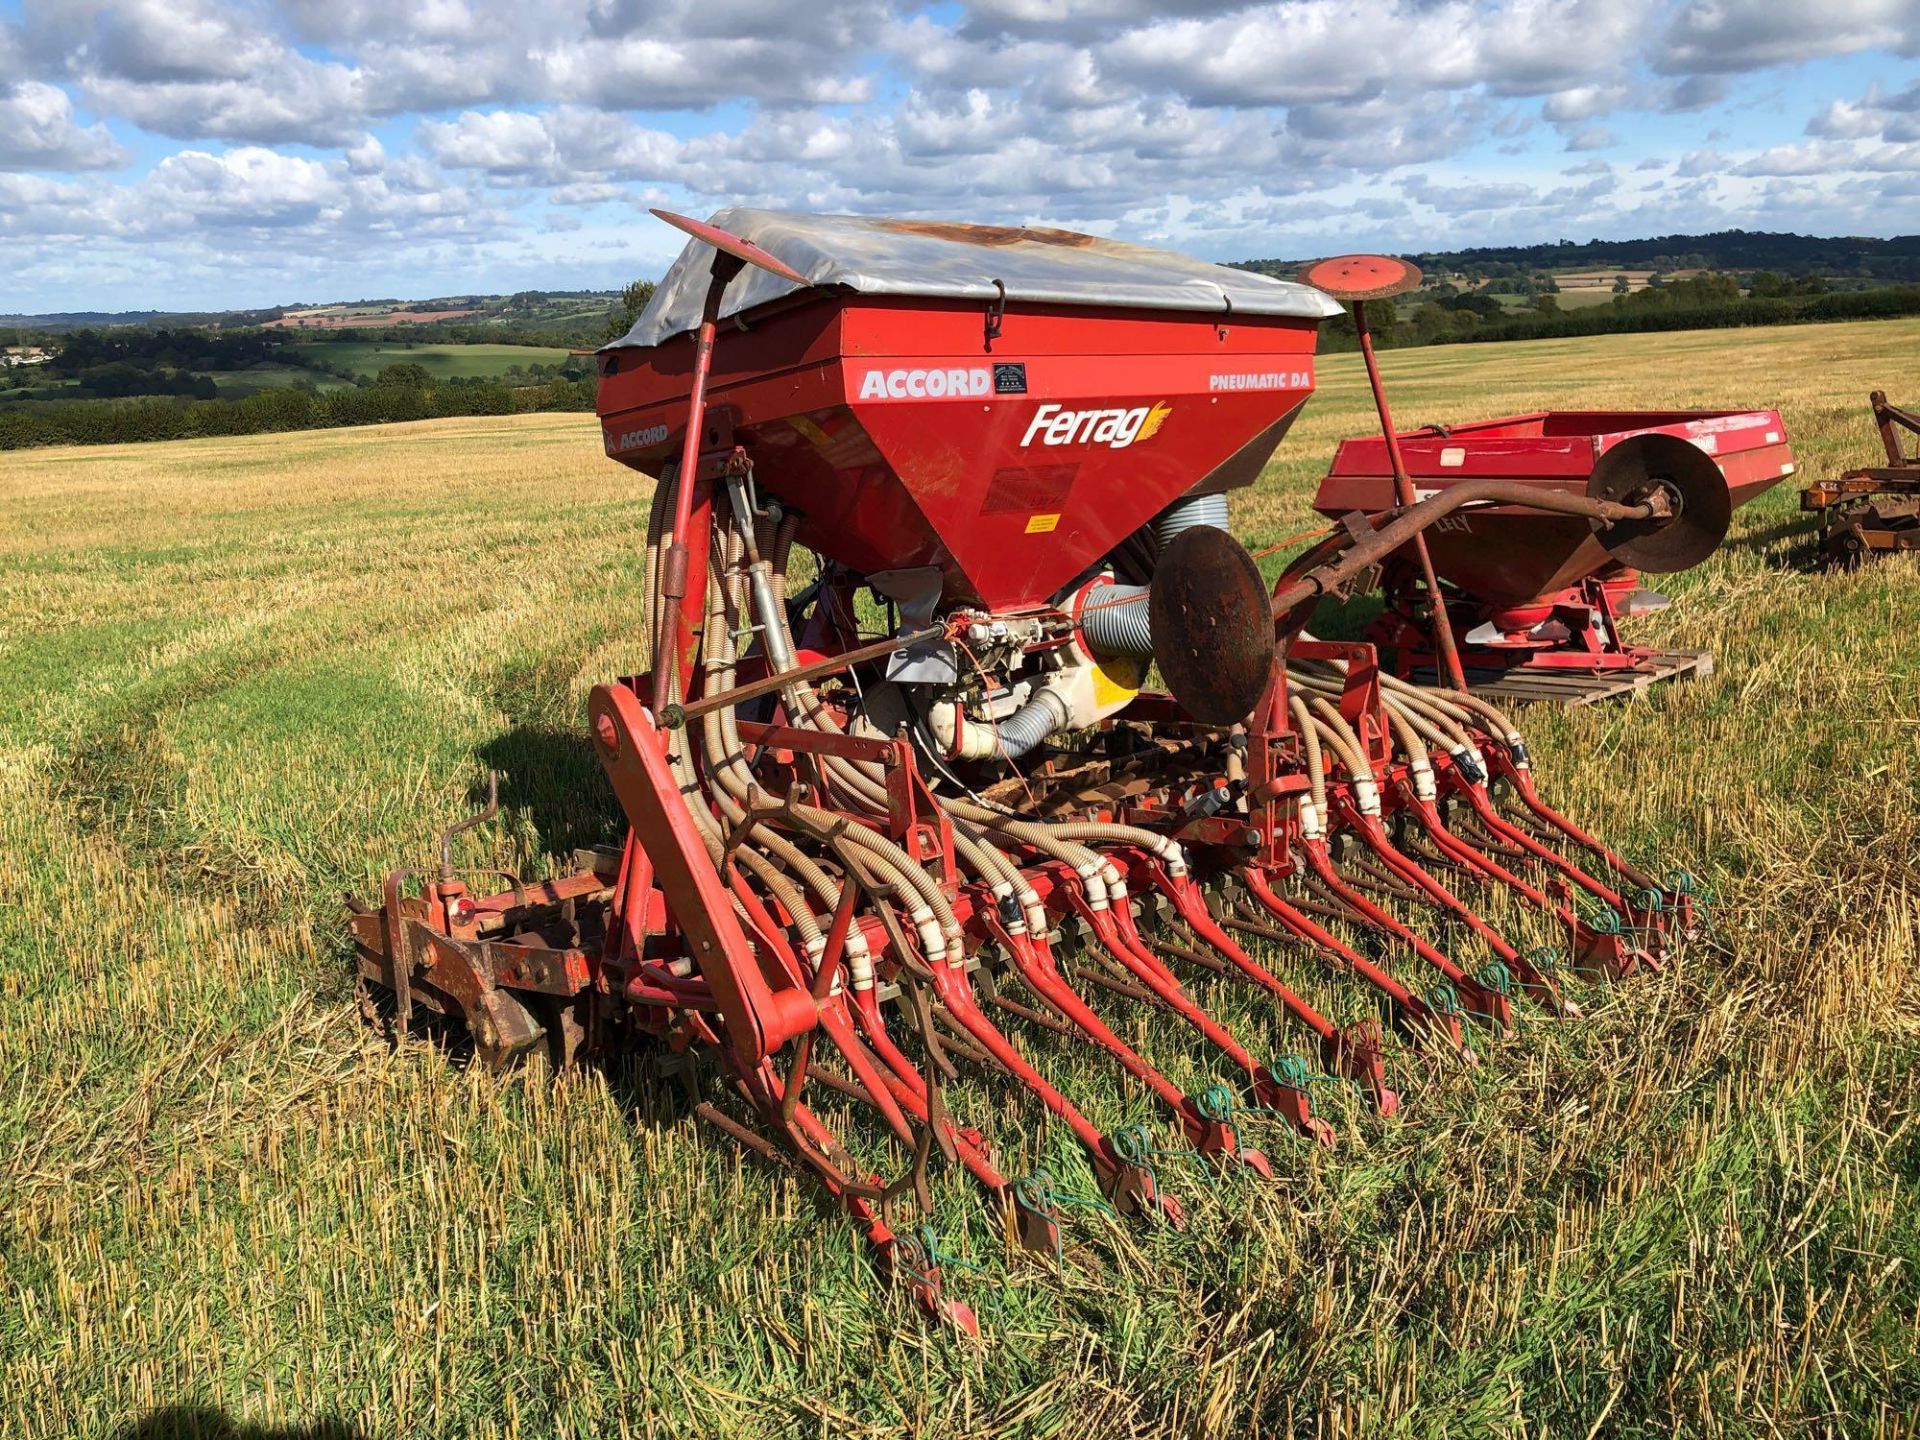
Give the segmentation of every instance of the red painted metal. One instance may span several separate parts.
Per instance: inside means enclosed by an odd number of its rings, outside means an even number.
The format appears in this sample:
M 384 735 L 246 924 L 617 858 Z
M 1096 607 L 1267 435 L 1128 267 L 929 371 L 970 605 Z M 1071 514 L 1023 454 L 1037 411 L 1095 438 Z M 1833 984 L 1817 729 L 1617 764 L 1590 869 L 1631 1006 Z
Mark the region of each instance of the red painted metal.
M 1037 607 L 1171 501 L 1194 488 L 1250 485 L 1313 387 L 1315 327 L 1305 321 L 1036 307 L 1009 311 L 990 352 L 983 344 L 979 308 L 954 302 L 841 297 L 773 314 L 742 333 L 728 333 L 714 355 L 709 404 L 728 409 L 762 488 L 802 514 L 799 539 L 863 573 L 927 565 L 939 566 L 949 600 L 972 600 L 997 613 Z M 679 336 L 641 357 L 610 351 L 603 365 L 599 403 L 607 453 L 652 475 L 680 447 L 697 360 L 697 344 Z
M 1399 507 L 1412 507 L 1417 499 L 1404 461 L 1375 352 L 1366 311 L 1366 301 L 1413 291 L 1423 282 L 1421 272 L 1411 263 L 1384 256 L 1350 255 L 1319 262 L 1301 271 L 1302 282 L 1318 287 L 1349 303 L 1362 358 L 1375 407 Z M 1445 675 L 1457 689 L 1466 686 L 1450 618 L 1444 605 L 1429 606 L 1429 621 L 1434 643 L 1443 661 Z M 1414 535 L 1409 547 L 1427 595 L 1434 596 L 1440 592 L 1425 533 Z
M 1372 254 L 1356 254 L 1333 257 L 1315 262 L 1303 268 L 1297 277 L 1301 282 L 1318 288 L 1349 304 L 1361 304 L 1370 300 L 1390 298 L 1417 289 L 1423 282 L 1422 272 L 1410 262 L 1399 258 Z
M 590 727 L 603 763 L 638 843 L 650 858 L 666 904 L 668 919 L 682 934 L 703 975 L 714 990 L 733 1055 L 743 1068 L 752 1066 L 815 1023 L 815 1008 L 804 991 L 770 988 L 702 845 L 667 763 L 660 737 L 633 693 L 620 685 L 596 687 L 589 702 Z
M 724 254 L 758 267 L 796 284 L 807 284 L 805 277 L 754 243 L 714 225 L 658 208 L 652 208 L 650 214 L 709 245 Z

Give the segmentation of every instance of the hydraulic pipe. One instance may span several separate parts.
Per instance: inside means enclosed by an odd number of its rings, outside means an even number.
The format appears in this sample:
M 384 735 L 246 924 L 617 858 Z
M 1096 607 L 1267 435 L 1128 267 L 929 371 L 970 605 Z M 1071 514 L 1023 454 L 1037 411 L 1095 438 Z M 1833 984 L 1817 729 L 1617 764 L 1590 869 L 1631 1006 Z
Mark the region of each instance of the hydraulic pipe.
M 663 728 L 677 728 L 712 711 L 736 706 L 783 689 L 800 681 L 810 681 L 890 654 L 900 649 L 941 638 L 945 632 L 942 627 L 935 626 L 874 642 L 866 646 L 733 687 L 682 705 L 665 707 L 660 715 Z

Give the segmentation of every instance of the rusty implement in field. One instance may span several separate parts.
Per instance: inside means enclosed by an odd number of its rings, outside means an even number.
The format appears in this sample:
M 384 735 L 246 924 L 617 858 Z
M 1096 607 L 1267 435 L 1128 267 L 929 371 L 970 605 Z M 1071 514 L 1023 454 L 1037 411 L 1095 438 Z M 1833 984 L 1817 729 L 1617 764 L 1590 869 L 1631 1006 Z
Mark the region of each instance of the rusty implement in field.
M 1189 1184 L 1264 1183 L 1274 1143 L 1336 1144 L 1335 1119 L 1393 1115 L 1414 1069 L 1469 1061 L 1522 1020 L 1572 1013 L 1580 986 L 1670 962 L 1696 921 L 1691 882 L 1640 870 L 1546 803 L 1520 733 L 1485 699 L 1382 675 L 1371 647 L 1302 638 L 1313 607 L 1437 524 L 1525 506 L 1572 519 L 1605 550 L 1716 543 L 1726 515 L 1657 470 L 1600 497 L 1483 481 L 1344 521 L 1269 587 L 1227 525 L 1227 494 L 1254 481 L 1313 389 L 1316 327 L 1339 307 L 1312 288 L 1065 231 L 728 210 L 699 227 L 629 337 L 600 353 L 599 411 L 608 455 L 651 478 L 647 599 L 652 667 L 592 691 L 587 734 L 629 823 L 624 842 L 558 879 L 472 895 L 446 852 L 437 878 L 417 886 L 400 874 L 352 921 L 363 982 L 394 994 L 401 1028 L 427 1010 L 463 1023 L 493 1065 L 545 1044 L 562 1060 L 643 1050 L 673 1058 L 696 1115 L 735 1143 L 808 1173 L 842 1204 L 881 1262 L 929 1314 L 972 1327 L 932 1229 L 930 1167 L 959 1167 L 1024 1247 L 1055 1257 L 1074 1196 L 961 1097 L 977 1079 L 1001 1098 L 989 1111 L 1046 1120 L 1121 1223 L 1182 1225 Z M 1126 1122 L 1055 1077 L 1062 1045 L 1109 1067 L 1134 1108 Z M 1262 1018 L 1222 1018 L 1221 986 Z
M 1900 431 L 1920 436 L 1920 416 L 1890 404 L 1884 392 L 1874 390 L 1868 398 L 1888 463 L 1848 471 L 1836 478 L 1816 481 L 1801 492 L 1801 508 L 1818 516 L 1821 554 L 1827 565 L 1851 569 L 1875 554 L 1920 549 L 1920 454 L 1906 454 Z

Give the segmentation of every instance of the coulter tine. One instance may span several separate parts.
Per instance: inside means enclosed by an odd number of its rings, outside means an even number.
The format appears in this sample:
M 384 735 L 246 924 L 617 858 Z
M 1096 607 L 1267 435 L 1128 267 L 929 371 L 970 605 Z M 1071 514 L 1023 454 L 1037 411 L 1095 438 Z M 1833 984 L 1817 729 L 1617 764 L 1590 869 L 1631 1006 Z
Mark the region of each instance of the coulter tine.
M 1227 1029 L 1209 1016 L 1185 991 L 1177 979 L 1140 942 L 1124 903 L 1096 909 L 1077 888 L 1070 890 L 1070 902 L 1088 922 L 1104 949 L 1165 1007 L 1187 1022 L 1248 1077 L 1248 1082 L 1263 1106 L 1290 1112 L 1305 1133 L 1323 1143 L 1331 1140 L 1331 1133 L 1313 1123 L 1304 1097 L 1289 1091 L 1267 1067 L 1253 1057 Z M 1222 1138 L 1221 1149 L 1230 1154 L 1235 1147 L 1230 1129 Z
M 1323 841 L 1309 841 L 1303 846 L 1317 878 L 1330 894 L 1351 908 L 1359 922 L 1406 947 L 1440 974 L 1470 1015 L 1505 1033 L 1511 1031 L 1511 1013 L 1506 996 L 1488 989 L 1412 929 L 1373 902 L 1341 876 Z
M 1392 871 L 1406 881 L 1422 897 L 1478 937 L 1536 1001 L 1556 1010 L 1563 1006 L 1557 990 L 1514 945 L 1410 857 L 1393 845 L 1377 818 L 1367 816 L 1355 831 Z
M 1260 906 L 1309 949 L 1332 956 L 1335 967 L 1353 973 L 1386 996 L 1409 1029 L 1439 1034 L 1456 1052 L 1465 1053 L 1465 1041 L 1458 1014 L 1436 1011 L 1429 1003 L 1333 935 L 1273 890 L 1260 868 L 1254 865 L 1243 872 L 1248 889 Z M 1381 1090 L 1373 1090 L 1377 1106 L 1384 1108 Z
M 962 968 L 938 963 L 933 968 L 933 983 L 952 1020 L 982 1051 L 1037 1098 L 1051 1112 L 1066 1123 L 1086 1150 L 1106 1189 L 1147 1207 L 1143 1214 L 1161 1208 L 1161 1197 L 1150 1176 L 1143 1187 L 1124 1173 L 1135 1168 L 1122 1159 L 1110 1140 L 1024 1058 L 1014 1044 L 978 1008 Z
M 1130 1074 L 1145 1085 L 1177 1117 L 1194 1148 L 1202 1153 L 1235 1154 L 1237 1138 L 1232 1127 L 1203 1115 L 1192 1100 L 1116 1034 L 1079 997 L 1060 974 L 1044 939 L 1037 940 L 1029 934 L 1004 932 L 1001 938 L 1013 960 L 1014 968 L 1028 986 L 1067 1017 L 1088 1038 L 1111 1055 Z

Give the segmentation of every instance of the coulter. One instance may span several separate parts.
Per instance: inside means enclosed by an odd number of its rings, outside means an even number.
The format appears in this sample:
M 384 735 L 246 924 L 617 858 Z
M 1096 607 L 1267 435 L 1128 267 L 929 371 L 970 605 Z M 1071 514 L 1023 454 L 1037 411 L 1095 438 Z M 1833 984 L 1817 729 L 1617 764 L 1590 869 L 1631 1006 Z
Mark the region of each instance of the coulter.
M 928 1314 L 973 1328 L 971 1310 L 945 1293 L 927 1174 L 935 1161 L 967 1171 L 1020 1245 L 1058 1255 L 1068 1195 L 1044 1173 L 1012 1174 L 986 1116 L 966 1113 L 953 1084 L 969 1071 L 1073 1138 L 1106 1205 L 1140 1225 L 1184 1223 L 1169 1155 L 1218 1173 L 1268 1174 L 1260 1130 L 1336 1144 L 1331 1114 L 1394 1114 L 1411 1063 L 1465 1064 L 1522 1020 L 1573 1013 L 1575 985 L 1669 964 L 1696 921 L 1691 881 L 1640 870 L 1542 798 L 1521 733 L 1483 696 L 1383 673 L 1371 645 L 1309 639 L 1311 613 L 1436 533 L 1491 551 L 1526 543 L 1482 517 L 1539 516 L 1622 566 L 1651 573 L 1695 563 L 1721 540 L 1731 507 L 1720 473 L 1643 436 L 1610 447 L 1605 484 L 1554 487 L 1481 476 L 1350 511 L 1270 585 L 1228 526 L 1228 494 L 1254 482 L 1314 388 L 1316 327 L 1342 310 L 1330 291 L 1066 231 L 732 210 L 708 224 L 662 214 L 691 238 L 630 335 L 600 353 L 599 409 L 608 456 L 649 476 L 649 670 L 592 691 L 587 732 L 630 827 L 621 846 L 582 854 L 574 874 L 479 895 L 460 876 L 449 831 L 432 879 L 397 873 L 351 920 L 364 992 L 403 1036 L 423 1010 L 462 1025 L 489 1066 L 542 1046 L 561 1062 L 646 1052 L 683 1078 L 695 1114 L 742 1147 L 812 1174 Z M 1064 1046 L 1110 1066 L 1146 1123 L 1104 1126 L 1049 1076 Z M 1212 1083 L 1180 1085 L 1145 1051 L 1139 1010 L 1158 1014 Z M 1394 262 L 1352 256 L 1319 278 L 1357 303 L 1392 289 Z M 1277 1048 L 1251 1034 L 1244 1003 L 1267 1008 Z M 1214 1000 L 1243 989 L 1239 1028 Z M 1341 996 L 1337 1018 L 1299 990 Z

